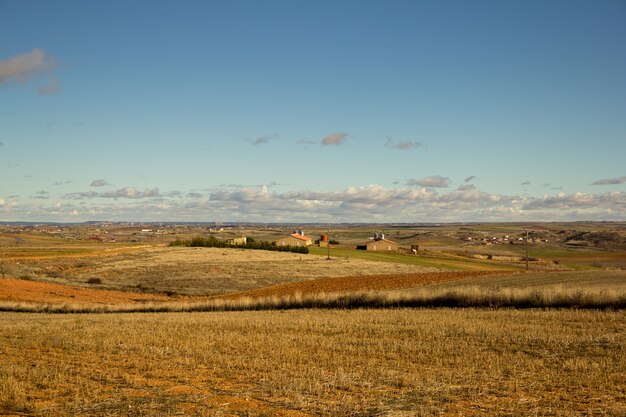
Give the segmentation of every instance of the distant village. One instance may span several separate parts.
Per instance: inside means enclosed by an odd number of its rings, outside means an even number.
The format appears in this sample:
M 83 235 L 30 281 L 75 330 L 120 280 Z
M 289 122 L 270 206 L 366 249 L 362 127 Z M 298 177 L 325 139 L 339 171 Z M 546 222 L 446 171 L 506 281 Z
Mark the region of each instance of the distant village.
M 626 246 L 626 238 L 623 233 L 615 230 L 588 231 L 540 228 L 526 232 L 522 228 L 514 234 L 497 234 L 487 228 L 473 230 L 466 226 L 438 229 L 438 225 L 404 228 L 395 226 L 391 237 L 386 233 L 370 231 L 378 225 L 372 225 L 369 233 L 367 225 L 351 226 L 338 226 L 332 237 L 328 225 L 308 225 L 317 232 L 307 234 L 299 227 L 280 224 L 255 224 L 145 223 L 88 222 L 80 224 L 4 224 L 1 231 L 13 240 L 12 244 L 22 246 L 32 243 L 33 236 L 39 235 L 68 240 L 107 243 L 122 243 L 167 244 L 176 239 L 187 239 L 211 236 L 233 246 L 244 245 L 249 241 L 260 240 L 275 242 L 277 246 L 300 246 L 339 247 L 378 252 L 399 252 L 413 254 L 432 246 L 432 241 L 444 241 L 443 245 L 459 247 L 509 245 L 551 245 L 573 247 L 621 248 Z M 342 242 L 335 240 L 338 235 Z

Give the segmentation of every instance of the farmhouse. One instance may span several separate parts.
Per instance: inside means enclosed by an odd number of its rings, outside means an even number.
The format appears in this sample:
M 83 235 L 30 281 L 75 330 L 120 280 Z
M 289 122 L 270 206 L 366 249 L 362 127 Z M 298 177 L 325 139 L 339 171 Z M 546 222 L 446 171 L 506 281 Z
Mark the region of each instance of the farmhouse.
M 286 237 L 280 239 L 276 241 L 277 246 L 308 246 L 312 245 L 312 238 L 308 237 L 304 235 L 304 231 L 300 230 L 301 231 L 294 231 L 294 233 Z
M 398 246 L 396 242 L 390 240 L 385 238 L 384 234 L 378 235 L 376 233 L 375 237 L 370 239 L 369 241 L 362 245 L 357 246 L 357 249 L 361 250 L 374 251 L 384 251 L 395 252 L 398 250 Z
M 246 245 L 247 241 L 247 237 L 245 236 L 241 236 L 243 237 L 238 237 L 227 239 L 226 242 L 227 244 L 232 245 L 238 246 L 242 245 Z

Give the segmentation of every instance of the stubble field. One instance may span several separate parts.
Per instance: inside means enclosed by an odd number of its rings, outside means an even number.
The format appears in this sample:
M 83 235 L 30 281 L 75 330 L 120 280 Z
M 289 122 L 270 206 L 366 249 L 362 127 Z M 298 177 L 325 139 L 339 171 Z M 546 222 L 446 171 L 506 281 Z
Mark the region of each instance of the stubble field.
M 626 316 L 623 311 L 394 309 L 386 310 L 196 313 L 89 315 L 50 315 L 6 313 L 0 315 L 0 405 L 4 414 L 44 416 L 106 415 L 307 416 L 441 416 L 466 415 L 566 416 L 577 415 L 622 416 L 626 412 L 625 353 L 626 343 Z
M 404 254 L 372 254 L 337 247 L 330 261 L 320 249 L 309 255 L 211 248 L 171 248 L 160 244 L 103 244 L 68 243 L 46 236 L 4 251 L 0 265 L 7 278 L 0 282 L 0 415 L 31 416 L 145 416 L 197 415 L 212 416 L 546 416 L 621 416 L 626 414 L 626 309 L 626 270 L 578 263 L 582 256 L 612 256 L 622 262 L 624 252 L 566 251 L 573 265 L 583 265 L 585 272 L 546 259 L 533 263 L 531 273 L 523 273 L 521 262 L 472 259 L 465 254 L 433 250 L 414 257 Z M 442 305 L 480 305 L 484 308 L 401 308 L 389 301 L 412 299 L 442 299 Z M 554 300 L 558 291 L 570 308 L 530 308 Z M 268 311 L 204 311 L 224 302 L 237 309 L 257 308 Z M 502 299 L 513 300 L 512 308 L 495 308 Z M 363 300 L 375 301 L 376 309 L 364 307 Z M 57 311 L 46 315 L 31 311 Z M 72 305 L 88 305 L 83 311 Z M 81 310 L 81 314 L 58 314 Z M 307 304 L 307 297 L 320 301 Z

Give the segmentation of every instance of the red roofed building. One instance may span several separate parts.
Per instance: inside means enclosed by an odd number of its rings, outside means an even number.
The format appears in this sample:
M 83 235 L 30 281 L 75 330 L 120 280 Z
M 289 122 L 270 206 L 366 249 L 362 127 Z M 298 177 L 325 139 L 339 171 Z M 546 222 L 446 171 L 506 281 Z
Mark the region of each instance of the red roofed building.
M 286 237 L 277 240 L 276 244 L 279 246 L 308 246 L 312 245 L 312 238 L 305 236 L 303 231 L 295 231 L 294 233 Z

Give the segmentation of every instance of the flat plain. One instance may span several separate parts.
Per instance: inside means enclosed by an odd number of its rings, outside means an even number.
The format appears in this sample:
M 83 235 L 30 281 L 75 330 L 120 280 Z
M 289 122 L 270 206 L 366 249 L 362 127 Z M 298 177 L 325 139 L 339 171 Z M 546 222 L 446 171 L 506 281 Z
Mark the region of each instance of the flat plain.
M 336 235 L 343 242 L 330 248 L 314 248 L 309 255 L 233 249 L 167 247 L 168 240 L 198 234 L 192 227 L 172 228 L 144 238 L 140 229 L 118 226 L 115 241 L 101 242 L 93 226 L 2 231 L 0 294 L 0 414 L 41 416 L 174 415 L 238 416 L 435 416 L 480 415 L 561 416 L 578 415 L 619 416 L 626 414 L 626 314 L 623 307 L 611 308 L 445 308 L 305 308 L 258 311 L 187 312 L 123 313 L 125 307 L 142 311 L 140 306 L 191 305 L 221 301 L 245 304 L 256 299 L 279 304 L 282 298 L 315 297 L 412 297 L 420 294 L 457 292 L 467 299 L 490 292 L 523 291 L 535 298 L 557 290 L 598 297 L 616 297 L 618 307 L 626 300 L 625 248 L 620 244 L 625 225 L 564 225 L 536 225 L 551 236 L 538 234 L 530 247 L 530 271 L 526 273 L 521 244 L 492 244 L 518 228 L 511 225 L 400 228 L 390 237 L 403 244 L 399 253 L 368 253 L 352 248 L 369 235 L 365 226 L 343 228 Z M 257 239 L 271 238 L 290 231 L 273 227 L 245 230 Z M 113 314 L 58 314 L 78 305 Z M 24 313 L 46 305 L 57 307 L 56 314 Z M 417 256 L 404 250 L 412 244 L 421 245 Z M 229 237 L 242 233 L 241 228 L 220 232 Z M 552 237 L 566 236 L 557 242 L 544 242 Z M 608 247 L 597 235 L 609 236 Z

